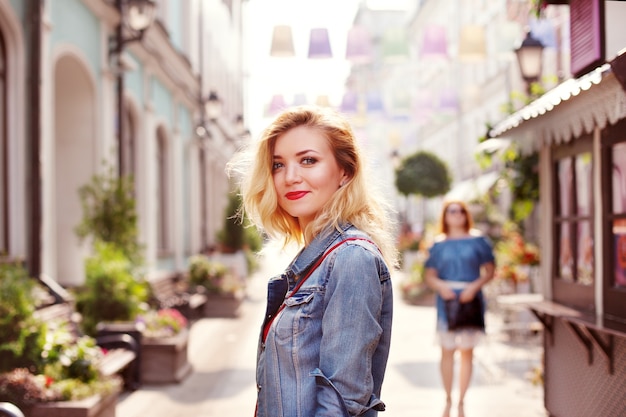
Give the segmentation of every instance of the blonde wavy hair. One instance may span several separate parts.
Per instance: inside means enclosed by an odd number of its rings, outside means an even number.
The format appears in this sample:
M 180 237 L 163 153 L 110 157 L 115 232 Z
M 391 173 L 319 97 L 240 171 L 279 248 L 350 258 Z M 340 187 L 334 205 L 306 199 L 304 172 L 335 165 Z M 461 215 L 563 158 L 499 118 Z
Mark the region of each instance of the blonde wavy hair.
M 227 171 L 232 178 L 234 170 L 239 173 L 239 183 L 244 211 L 252 222 L 274 239 L 282 240 L 285 246 L 295 242 L 301 246 L 311 241 L 314 237 L 332 229 L 339 229 L 341 223 L 348 222 L 370 236 L 380 249 L 386 262 L 392 267 L 397 266 L 397 251 L 394 240 L 390 206 L 384 202 L 373 183 L 366 178 L 362 154 L 357 145 L 355 136 L 349 122 L 337 112 L 328 108 L 315 106 L 301 106 L 290 108 L 282 112 L 265 130 L 254 148 L 242 151 L 228 164 Z M 272 171 L 274 148 L 278 138 L 290 130 L 299 126 L 303 126 L 318 130 L 326 137 L 332 149 L 337 162 L 349 178 L 348 182 L 336 191 L 313 222 L 309 223 L 305 230 L 301 230 L 298 219 L 290 215 L 278 205 L 278 198 L 275 190 Z

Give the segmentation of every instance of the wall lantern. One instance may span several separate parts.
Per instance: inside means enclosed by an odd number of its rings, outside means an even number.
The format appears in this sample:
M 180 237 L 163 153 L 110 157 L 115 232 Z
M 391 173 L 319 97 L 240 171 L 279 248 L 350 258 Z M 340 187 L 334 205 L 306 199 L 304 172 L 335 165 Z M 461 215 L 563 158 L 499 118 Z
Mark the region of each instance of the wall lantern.
M 115 7 L 121 17 L 116 30 L 115 36 L 111 40 L 109 52 L 109 56 L 114 56 L 116 60 L 115 64 L 117 83 L 117 131 L 118 157 L 118 172 L 120 176 L 125 173 L 123 162 L 125 159 L 123 154 L 124 150 L 123 138 L 125 114 L 123 97 L 124 87 L 124 80 L 123 67 L 121 64 L 124 47 L 129 43 L 139 41 L 142 39 L 146 29 L 153 23 L 155 16 L 156 3 L 152 0 L 115 0 Z
M 533 37 L 531 33 L 527 32 L 526 37 L 521 44 L 515 51 L 519 66 L 521 75 L 527 84 L 527 89 L 530 93 L 530 84 L 539 80 L 542 70 L 542 58 L 544 46 L 540 41 Z
M 221 116 L 222 110 L 222 102 L 218 94 L 214 91 L 210 91 L 209 95 L 205 103 L 205 111 L 207 116 L 210 121 L 214 122 Z

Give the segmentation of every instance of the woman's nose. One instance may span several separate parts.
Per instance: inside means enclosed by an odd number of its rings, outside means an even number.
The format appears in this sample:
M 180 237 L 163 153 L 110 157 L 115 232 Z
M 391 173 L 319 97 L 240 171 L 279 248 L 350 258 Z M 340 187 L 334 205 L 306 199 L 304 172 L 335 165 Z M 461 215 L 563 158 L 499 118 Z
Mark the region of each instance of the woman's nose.
M 300 182 L 301 178 L 298 165 L 292 164 L 288 164 L 286 167 L 286 172 L 285 181 L 288 183 L 295 183 Z

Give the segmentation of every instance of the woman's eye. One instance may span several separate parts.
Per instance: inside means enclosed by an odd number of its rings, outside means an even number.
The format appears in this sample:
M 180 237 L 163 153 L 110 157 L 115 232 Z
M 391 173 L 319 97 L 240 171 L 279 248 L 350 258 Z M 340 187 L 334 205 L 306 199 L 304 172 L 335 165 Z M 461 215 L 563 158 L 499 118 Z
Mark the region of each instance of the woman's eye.
M 306 157 L 302 159 L 302 163 L 306 165 L 311 165 L 318 161 L 315 158 L 311 157 Z
M 282 167 L 284 165 L 280 162 L 274 162 L 272 166 L 272 170 L 276 170 Z

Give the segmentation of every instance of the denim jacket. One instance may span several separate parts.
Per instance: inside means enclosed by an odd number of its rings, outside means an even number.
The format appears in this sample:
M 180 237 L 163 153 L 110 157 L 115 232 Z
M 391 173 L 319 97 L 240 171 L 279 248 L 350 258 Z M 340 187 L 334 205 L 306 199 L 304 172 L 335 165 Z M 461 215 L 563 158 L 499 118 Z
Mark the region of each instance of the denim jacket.
M 392 321 L 392 288 L 389 270 L 376 246 L 367 240 L 350 240 L 339 246 L 319 265 L 295 294 L 291 294 L 296 282 L 296 277 L 302 276 L 328 248 L 348 237 L 368 238 L 365 234 L 347 223 L 341 230 L 315 239 L 297 255 L 284 273 L 270 280 L 268 286 L 268 308 L 266 320 L 286 298 L 286 306 L 272 322 L 264 344 L 260 338 L 257 360 L 257 386 L 258 392 L 257 417 L 323 417 L 375 416 L 386 407 L 379 398 L 389 352 Z

